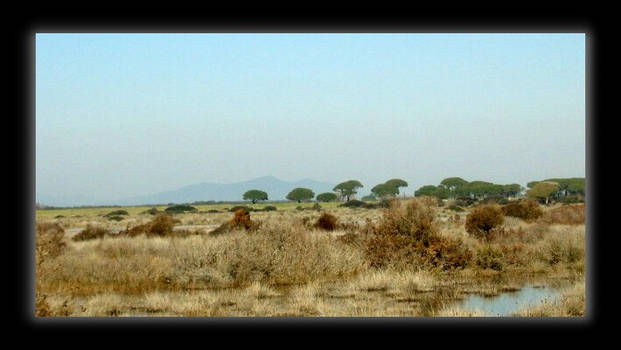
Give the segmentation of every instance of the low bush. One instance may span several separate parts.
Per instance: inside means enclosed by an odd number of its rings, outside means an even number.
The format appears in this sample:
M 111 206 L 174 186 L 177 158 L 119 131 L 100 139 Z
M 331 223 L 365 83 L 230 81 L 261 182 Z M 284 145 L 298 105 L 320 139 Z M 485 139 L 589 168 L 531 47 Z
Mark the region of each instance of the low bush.
M 141 213 L 141 214 L 145 214 L 156 215 L 161 212 L 156 208 L 154 207 L 152 208 L 147 210 Z
M 538 251 L 539 259 L 551 265 L 554 265 L 560 263 L 568 263 L 570 264 L 579 261 L 585 257 L 585 246 L 584 239 L 573 236 L 568 237 L 562 234 L 553 234 L 553 235 L 546 237 L 542 243 Z
M 529 222 L 533 221 L 543 215 L 543 211 L 537 201 L 531 199 L 527 199 L 510 203 L 502 207 L 503 214 L 506 216 L 517 217 Z
M 277 223 L 268 225 L 260 229 L 260 234 L 248 235 L 242 235 L 235 233 L 226 239 L 216 238 L 217 246 L 213 248 L 213 253 L 216 263 L 215 268 L 229 276 L 233 284 L 241 285 L 255 281 L 273 284 L 288 284 L 305 283 L 313 280 L 334 278 L 354 275 L 362 269 L 364 262 L 358 249 L 346 245 L 336 246 L 332 238 L 313 235 L 302 227 L 295 225 L 285 225 Z
M 555 224 L 576 225 L 585 224 L 586 218 L 585 204 L 574 204 L 572 205 L 564 205 L 560 207 L 551 209 L 546 211 L 537 221 L 541 223 L 551 224 Z
M 371 267 L 400 267 L 418 265 L 428 265 L 445 269 L 457 268 L 466 266 L 471 258 L 471 253 L 460 241 L 449 239 L 439 235 L 438 229 L 434 221 L 435 211 L 430 204 L 434 206 L 435 201 L 431 202 L 427 200 L 415 199 L 402 206 L 400 202 L 394 202 L 389 209 L 385 211 L 379 223 L 371 226 L 373 230 L 373 236 L 367 240 L 365 253 Z
M 107 218 L 109 219 L 107 220 L 118 221 L 116 222 L 121 221 L 124 219 L 122 216 L 111 216 Z
M 35 244 L 36 252 L 36 261 L 38 266 L 46 257 L 53 258 L 59 256 L 64 250 L 66 245 L 63 241 L 65 232 L 62 226 L 57 223 L 48 223 L 44 222 L 36 225 L 36 240 Z
M 478 267 L 485 269 L 490 269 L 500 271 L 503 269 L 503 258 L 504 256 L 503 251 L 497 248 L 490 245 L 486 245 L 478 249 L 477 249 L 475 262 Z
M 509 203 L 509 200 L 505 197 L 501 195 L 490 195 L 480 201 L 480 204 L 497 204 L 504 205 Z
M 86 228 L 71 238 L 74 241 L 82 241 L 101 238 L 112 233 L 108 229 L 91 225 L 89 224 Z
M 147 233 L 151 235 L 162 236 L 170 235 L 173 231 L 174 224 L 177 222 L 170 216 L 168 215 L 157 215 L 149 224 L 149 229 Z
M 196 212 L 199 210 L 198 209 L 192 206 L 188 205 L 174 205 L 165 209 L 165 212 L 173 214 L 178 213 L 192 212 Z
M 362 208 L 366 207 L 369 203 L 365 203 L 364 201 L 356 200 L 351 200 L 349 201 L 339 205 L 341 207 L 354 208 Z
M 330 214 L 331 213 L 324 212 L 317 220 L 314 226 L 316 228 L 329 231 L 333 231 L 336 227 L 337 219 L 334 215 Z
M 580 195 L 576 194 L 578 195 L 569 195 L 561 197 L 557 200 L 558 203 L 569 204 L 584 203 L 584 195 Z
M 447 209 L 457 212 L 464 212 L 465 210 L 459 206 L 458 206 L 454 204 L 449 206 L 448 205 Z
M 473 206 L 475 203 L 476 205 L 476 200 L 468 197 L 459 197 L 454 200 L 454 204 L 461 207 L 466 207 Z
M 503 213 L 499 206 L 495 205 L 483 205 L 475 208 L 467 215 L 466 219 L 465 228 L 468 233 L 479 239 L 483 239 L 487 241 L 491 241 L 493 234 L 493 229 L 503 223 L 504 219 Z
M 376 207 L 379 208 L 390 208 L 392 202 L 395 201 L 399 201 L 396 199 L 383 199 L 378 203 L 377 202 Z
M 273 206 L 266 206 L 261 210 L 264 211 L 276 211 L 277 209 L 277 207 Z
M 244 206 L 235 206 L 227 210 L 230 212 L 232 212 L 234 213 L 241 209 L 244 210 L 248 212 L 250 212 L 254 210 L 252 207 Z
M 214 209 L 210 209 L 205 212 L 209 213 L 218 213 L 221 211 Z
M 120 216 L 123 215 L 127 216 L 130 214 L 125 210 L 116 210 L 111 212 L 110 212 L 104 215 L 106 217 Z
M 129 228 L 124 231 L 119 232 L 118 236 L 128 236 L 133 237 L 141 234 L 145 234 L 148 236 L 166 236 L 172 234 L 174 225 L 180 221 L 173 219 L 173 217 L 167 214 L 162 214 L 157 215 L 152 221 L 145 224 L 139 225 L 132 228 Z
M 237 228 L 243 228 L 247 230 L 250 229 L 250 223 L 251 223 L 249 211 L 245 209 L 240 209 L 236 210 L 233 218 L 229 223 L 229 224 L 232 229 Z

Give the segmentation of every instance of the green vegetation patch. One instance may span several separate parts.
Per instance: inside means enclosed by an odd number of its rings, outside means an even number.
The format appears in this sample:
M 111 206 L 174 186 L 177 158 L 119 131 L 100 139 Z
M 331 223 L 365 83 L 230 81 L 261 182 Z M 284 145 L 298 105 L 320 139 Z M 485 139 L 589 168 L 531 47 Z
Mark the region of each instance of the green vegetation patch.
M 196 212 L 199 210 L 198 209 L 192 206 L 188 205 L 174 205 L 165 209 L 166 214 L 167 213 L 179 213 L 192 212 Z

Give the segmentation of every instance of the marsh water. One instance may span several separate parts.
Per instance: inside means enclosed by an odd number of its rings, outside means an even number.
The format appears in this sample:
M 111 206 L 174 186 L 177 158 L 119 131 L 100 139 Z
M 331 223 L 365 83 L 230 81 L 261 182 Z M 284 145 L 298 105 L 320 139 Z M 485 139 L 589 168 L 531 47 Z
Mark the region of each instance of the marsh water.
M 554 302 L 560 298 L 560 292 L 557 288 L 528 285 L 524 285 L 519 291 L 505 292 L 493 297 L 488 297 L 472 294 L 459 303 L 462 308 L 470 310 L 480 310 L 487 316 L 492 316 L 511 317 L 516 312 L 523 308 L 530 307 L 546 302 Z

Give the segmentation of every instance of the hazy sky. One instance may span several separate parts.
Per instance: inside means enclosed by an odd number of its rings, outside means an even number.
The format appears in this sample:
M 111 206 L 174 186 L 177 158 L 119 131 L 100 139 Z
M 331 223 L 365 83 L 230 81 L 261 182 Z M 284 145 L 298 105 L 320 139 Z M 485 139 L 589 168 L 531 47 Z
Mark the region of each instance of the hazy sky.
M 36 34 L 36 192 L 52 195 L 83 195 L 112 199 L 169 190 L 199 182 L 238 182 L 269 174 L 284 180 L 312 179 L 335 183 L 354 178 L 365 184 L 365 191 L 389 178 L 400 177 L 409 182 L 408 194 L 424 184 L 435 184 L 450 176 L 501 183 L 520 183 L 552 177 L 585 177 L 585 34 Z

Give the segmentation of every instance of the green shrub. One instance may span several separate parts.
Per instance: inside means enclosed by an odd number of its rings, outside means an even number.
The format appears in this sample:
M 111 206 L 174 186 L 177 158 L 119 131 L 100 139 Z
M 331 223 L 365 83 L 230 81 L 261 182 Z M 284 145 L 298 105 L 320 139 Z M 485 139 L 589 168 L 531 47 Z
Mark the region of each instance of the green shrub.
M 116 222 L 121 221 L 124 219 L 124 218 L 120 216 L 111 216 L 107 218 L 110 220 L 114 221 L 118 221 Z
M 390 205 L 391 207 L 393 201 L 399 201 L 396 199 L 383 199 L 376 203 L 376 207 L 379 208 L 390 208 Z
M 231 208 L 227 211 L 234 213 L 241 209 L 246 210 L 248 212 L 254 211 L 255 210 L 251 207 L 245 206 L 235 206 Z
M 459 206 L 458 206 L 454 204 L 449 206 L 448 205 L 447 209 L 457 212 L 464 212 L 465 210 Z
M 266 206 L 261 210 L 264 211 L 276 211 L 277 209 L 277 207 L 273 206 Z
M 214 209 L 210 209 L 205 212 L 209 213 L 218 213 L 221 211 Z
M 501 195 L 490 195 L 480 201 L 480 204 L 499 204 L 504 205 L 509 203 L 508 199 L 505 197 Z
M 316 196 L 317 201 L 325 202 L 329 202 L 337 200 L 338 197 L 337 196 L 335 193 L 327 192 L 326 193 L 322 193 Z
M 127 216 L 130 214 L 125 210 L 116 210 L 111 212 L 110 212 L 104 215 L 106 217 L 119 216 L 123 215 Z
M 557 201 L 557 202 L 565 204 L 569 204 L 584 203 L 584 196 L 579 194 L 574 194 L 576 195 L 569 195 L 560 197 Z
M 165 209 L 165 212 L 168 213 L 174 214 L 175 213 L 196 212 L 198 211 L 195 207 L 187 205 L 174 205 Z
M 476 200 L 469 197 L 459 197 L 454 200 L 454 204 L 461 207 L 468 207 L 473 205 L 476 204 Z
M 340 207 L 357 208 L 363 208 L 367 206 L 368 204 L 363 201 L 357 200 L 351 200 L 349 201 L 344 203 L 340 205 Z
M 145 214 L 156 215 L 161 212 L 156 208 L 154 207 L 152 208 L 147 210 L 141 213 L 141 214 Z

